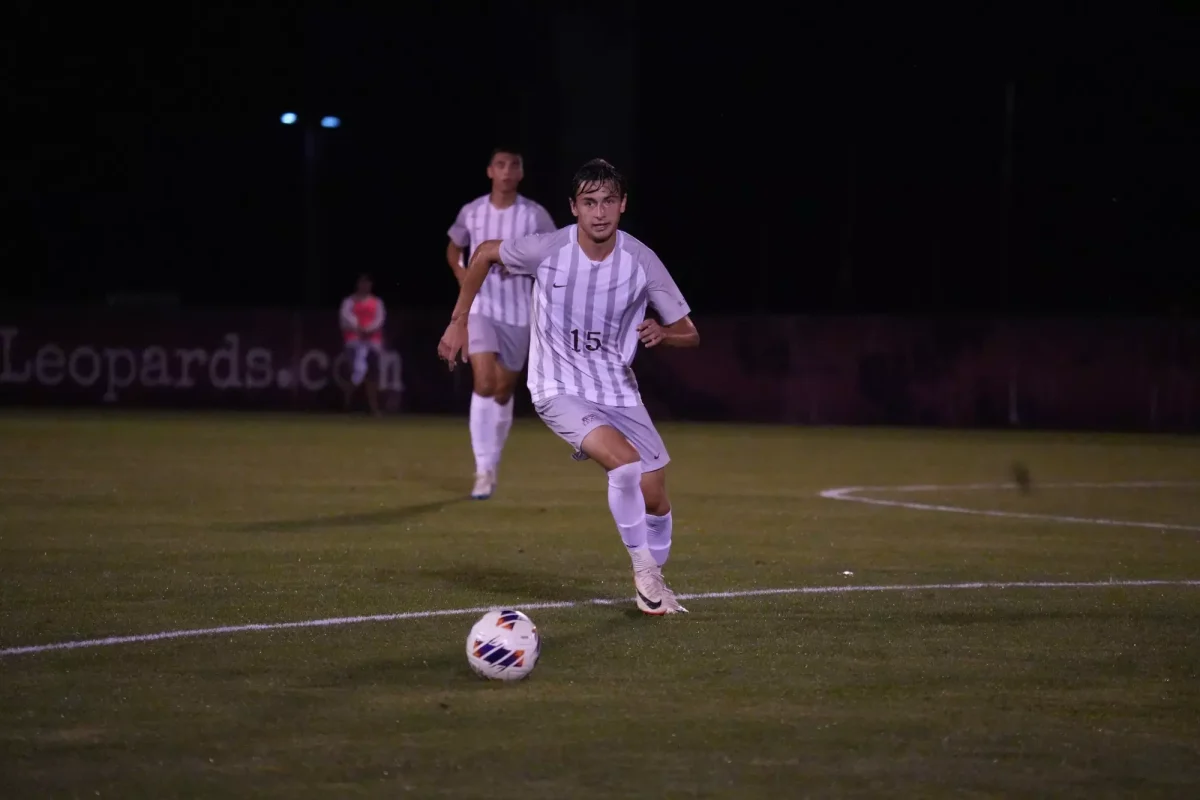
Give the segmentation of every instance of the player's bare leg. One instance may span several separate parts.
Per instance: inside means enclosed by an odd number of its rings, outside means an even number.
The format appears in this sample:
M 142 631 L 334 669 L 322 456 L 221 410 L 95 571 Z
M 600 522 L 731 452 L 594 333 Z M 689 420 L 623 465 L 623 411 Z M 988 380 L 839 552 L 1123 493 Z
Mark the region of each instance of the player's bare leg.
M 369 409 L 372 415 L 376 417 L 381 416 L 378 393 L 379 375 L 381 364 L 381 350 L 376 346 L 371 346 L 364 351 L 364 369 L 359 373 L 356 369 L 356 374 L 364 389 Z
M 473 392 L 470 413 L 470 430 L 476 465 L 475 484 L 471 496 L 475 499 L 487 499 L 494 492 L 498 467 L 504 446 L 512 425 L 513 397 L 518 375 L 506 369 L 498 362 L 496 352 L 470 353 L 473 376 Z
M 609 485 L 608 494 L 610 510 L 633 564 L 637 604 L 644 613 L 657 616 L 687 611 L 677 602 L 663 580 L 660 569 L 649 548 L 645 497 L 642 491 L 642 475 L 641 456 L 631 443 L 613 427 L 604 424 L 590 431 L 581 443 L 581 451 L 607 471 Z
M 373 375 L 366 377 L 364 382 L 366 398 L 371 412 L 373 416 L 377 417 L 381 416 L 378 398 L 378 379 Z

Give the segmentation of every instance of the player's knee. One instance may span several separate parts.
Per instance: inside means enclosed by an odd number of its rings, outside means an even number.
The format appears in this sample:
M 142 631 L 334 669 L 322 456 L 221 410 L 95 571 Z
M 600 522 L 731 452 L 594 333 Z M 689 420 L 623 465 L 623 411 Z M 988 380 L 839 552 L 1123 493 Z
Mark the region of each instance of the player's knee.
M 657 516 L 664 516 L 670 512 L 671 506 L 664 488 L 652 485 L 648 486 L 644 481 L 642 487 L 647 513 Z
M 511 400 L 514 394 L 519 374 L 510 371 L 498 363 L 494 372 L 495 380 L 495 387 L 493 393 L 493 398 L 498 404 L 505 405 Z
M 646 495 L 646 513 L 655 516 L 665 516 L 671 512 L 671 505 L 665 494 L 653 499 Z
M 617 489 L 626 490 L 634 489 L 641 480 L 641 469 L 640 462 L 622 464 L 608 471 L 608 480 L 610 485 Z
M 512 398 L 515 390 L 515 382 L 508 377 L 508 375 L 502 373 L 501 377 L 497 381 L 493 391 L 493 398 L 498 404 L 503 405 L 507 404 Z
M 594 461 L 608 471 L 631 464 L 637 465 L 640 471 L 641 458 L 635 447 L 621 434 L 609 425 L 601 425 L 588 433 L 580 444 L 580 449 Z
M 490 398 L 495 396 L 497 388 L 494 376 L 483 370 L 477 370 L 473 379 L 473 389 L 474 393 L 482 397 L 486 397 Z
M 664 477 L 661 469 L 653 472 L 646 472 L 641 477 L 641 485 L 647 513 L 657 516 L 664 516 L 670 512 L 671 508 L 665 485 Z

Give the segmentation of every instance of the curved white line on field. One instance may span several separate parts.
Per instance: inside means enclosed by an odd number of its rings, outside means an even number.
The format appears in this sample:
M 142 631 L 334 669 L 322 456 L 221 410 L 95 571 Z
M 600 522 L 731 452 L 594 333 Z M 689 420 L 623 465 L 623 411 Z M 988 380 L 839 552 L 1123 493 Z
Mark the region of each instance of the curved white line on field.
M 54 651 L 151 642 L 247 632 L 342 626 L 364 623 L 481 614 L 502 606 L 479 606 L 467 608 L 413 611 L 388 614 L 317 619 L 277 623 L 262 623 L 167 631 L 153 633 L 5 648 L 0 650 L 0 657 Z M 1030 581 L 884 585 L 817 586 L 761 589 L 682 594 L 676 596 L 685 600 L 726 599 L 786 595 L 793 595 L 950 590 L 1073 589 L 1134 587 L 1200 587 L 1200 580 L 1118 580 L 1083 582 Z M 527 610 L 558 609 L 627 603 L 629 599 L 595 598 L 590 600 L 514 604 L 506 607 Z
M 973 508 L 940 504 L 922 503 L 862 496 L 863 492 L 938 492 L 1009 489 L 1016 490 L 1018 485 L 1011 483 L 978 483 L 972 484 L 837 487 L 820 491 L 822 498 L 913 510 L 966 514 L 1001 518 L 1035 520 L 1096 525 L 1200 532 L 1200 525 L 1194 525 L 1060 515 Z M 1039 489 L 1071 488 L 1078 489 L 1141 489 L 1164 488 L 1198 488 L 1200 484 L 1193 482 L 1167 481 L 1139 481 L 1135 482 L 1073 482 L 1036 484 Z

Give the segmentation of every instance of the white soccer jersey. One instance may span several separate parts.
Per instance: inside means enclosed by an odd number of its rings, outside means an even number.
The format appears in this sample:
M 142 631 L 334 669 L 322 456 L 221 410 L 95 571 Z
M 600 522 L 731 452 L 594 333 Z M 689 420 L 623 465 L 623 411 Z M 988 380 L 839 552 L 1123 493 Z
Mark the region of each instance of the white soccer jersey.
M 448 232 L 450 240 L 470 256 L 482 242 L 496 239 L 518 238 L 530 234 L 553 232 L 556 227 L 548 212 L 538 203 L 519 195 L 513 205 L 504 209 L 497 209 L 490 203 L 490 195 L 484 195 L 464 205 Z M 523 327 L 530 325 L 530 296 L 533 283 L 527 276 L 503 275 L 497 266 L 492 268 L 471 307 L 470 313 L 482 315 L 501 323 Z
M 576 225 L 550 233 L 503 240 L 500 249 L 501 260 L 510 273 L 534 277 L 528 386 L 535 403 L 557 395 L 574 395 L 605 406 L 630 407 L 642 404 L 632 366 L 639 342 L 637 327 L 643 322 L 648 305 L 654 308 L 666 326 L 690 314 L 690 308 L 664 265 L 651 249 L 633 237 L 619 230 L 615 250 L 602 262 L 592 262 L 578 245 Z

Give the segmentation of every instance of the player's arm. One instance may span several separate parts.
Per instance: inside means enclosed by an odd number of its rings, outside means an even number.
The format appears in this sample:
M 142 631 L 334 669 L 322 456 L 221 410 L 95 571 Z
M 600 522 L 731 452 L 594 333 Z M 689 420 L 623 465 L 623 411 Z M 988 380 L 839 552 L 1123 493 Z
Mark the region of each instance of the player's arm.
M 476 248 L 468 264 L 461 282 L 460 293 L 452 314 L 450 323 L 438 346 L 439 356 L 448 362 L 452 370 L 463 350 L 467 335 L 467 321 L 471 306 L 493 264 L 502 264 L 510 274 L 533 276 L 554 245 L 554 235 L 534 234 L 516 239 L 485 241 Z
M 339 315 L 340 325 L 343 330 L 356 330 L 358 325 L 357 320 L 353 312 L 353 301 L 349 298 L 345 298 L 340 308 Z
M 686 348 L 699 346 L 699 332 L 690 317 L 690 308 L 666 268 L 656 256 L 651 255 L 646 265 L 648 295 L 650 304 L 657 313 L 661 321 L 646 320 L 638 327 L 639 337 L 646 347 L 661 345 Z
M 461 286 L 459 298 L 452 316 L 452 321 L 462 318 L 464 322 L 473 301 L 492 266 L 499 263 L 510 275 L 533 276 L 553 245 L 553 234 L 532 234 L 524 237 L 485 241 L 475 250 L 465 271 Z
M 465 325 L 467 315 L 493 264 L 500 263 L 500 250 L 501 240 L 490 240 L 482 243 L 474 252 L 465 270 L 457 270 L 463 273 L 460 280 L 460 294 L 451 316 L 451 324 L 460 322 Z
M 660 325 L 662 333 L 661 344 L 673 347 L 697 347 L 699 343 L 699 334 L 696 327 L 688 315 L 668 325 Z
M 535 233 L 552 233 L 558 229 L 553 219 L 547 210 L 539 204 L 534 211 Z
M 465 275 L 464 262 L 465 264 L 464 253 L 469 243 L 470 237 L 469 229 L 467 225 L 467 208 L 465 205 L 460 211 L 453 225 L 449 228 L 448 233 L 449 240 L 446 251 L 446 260 L 456 280 L 461 285 Z
M 464 248 L 460 247 L 451 240 L 446 247 L 446 260 L 457 280 L 461 286 L 462 279 L 465 271 L 463 267 L 464 259 Z

